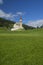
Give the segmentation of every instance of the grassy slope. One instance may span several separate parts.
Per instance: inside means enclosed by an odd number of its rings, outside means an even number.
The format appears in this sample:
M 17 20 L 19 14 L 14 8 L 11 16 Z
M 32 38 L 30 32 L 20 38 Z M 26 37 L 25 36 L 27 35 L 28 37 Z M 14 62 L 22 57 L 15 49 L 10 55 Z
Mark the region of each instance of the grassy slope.
M 43 65 L 43 29 L 40 29 L 36 30 L 22 31 L 21 32 L 19 31 L 12 32 L 8 31 L 0 30 L 0 65 Z

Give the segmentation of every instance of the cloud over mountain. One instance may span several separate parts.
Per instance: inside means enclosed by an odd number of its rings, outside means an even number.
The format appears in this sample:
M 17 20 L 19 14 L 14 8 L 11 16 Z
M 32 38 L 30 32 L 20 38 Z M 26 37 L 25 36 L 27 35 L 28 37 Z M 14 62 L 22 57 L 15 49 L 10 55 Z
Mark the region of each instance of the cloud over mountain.
M 35 21 L 28 21 L 27 25 L 35 27 L 39 26 L 39 28 L 42 24 L 43 26 L 43 20 L 37 20 Z
M 16 12 L 16 14 L 8 13 L 7 13 L 0 9 L 0 17 L 12 20 L 16 17 L 20 15 L 23 15 L 25 13 L 21 12 Z
M 12 19 L 18 15 L 15 15 L 11 13 L 7 13 L 2 10 L 0 10 L 0 17 L 8 19 Z

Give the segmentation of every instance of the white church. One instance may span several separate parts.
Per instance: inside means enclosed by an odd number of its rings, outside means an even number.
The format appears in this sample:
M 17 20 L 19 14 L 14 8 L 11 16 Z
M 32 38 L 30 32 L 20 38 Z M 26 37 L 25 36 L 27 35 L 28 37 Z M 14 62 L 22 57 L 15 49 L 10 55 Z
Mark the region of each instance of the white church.
M 11 28 L 11 31 L 19 30 L 20 29 L 24 29 L 22 25 L 22 18 L 21 16 L 19 22 L 16 22 L 13 26 L 13 28 Z

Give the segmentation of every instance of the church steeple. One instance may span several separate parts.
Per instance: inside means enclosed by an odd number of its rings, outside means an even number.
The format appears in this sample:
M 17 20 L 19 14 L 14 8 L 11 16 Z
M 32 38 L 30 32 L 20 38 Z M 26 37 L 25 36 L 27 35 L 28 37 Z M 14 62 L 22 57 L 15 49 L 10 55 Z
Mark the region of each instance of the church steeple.
M 22 17 L 20 15 L 20 22 L 22 22 Z
M 15 23 L 12 29 L 10 30 L 12 31 L 22 29 L 24 29 L 22 25 L 22 17 L 20 17 L 19 23 Z
M 20 26 L 22 29 L 22 17 L 20 15 Z

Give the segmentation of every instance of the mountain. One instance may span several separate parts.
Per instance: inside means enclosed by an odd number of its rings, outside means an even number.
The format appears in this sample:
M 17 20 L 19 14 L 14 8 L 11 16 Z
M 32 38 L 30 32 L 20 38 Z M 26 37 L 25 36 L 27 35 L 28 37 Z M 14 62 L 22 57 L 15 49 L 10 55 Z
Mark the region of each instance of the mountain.
M 31 29 L 35 29 L 35 27 L 30 26 L 23 24 L 24 29 L 26 30 Z
M 0 27 L 2 27 L 11 28 L 15 22 L 9 20 L 3 19 L 5 18 L 0 18 Z
M 16 22 L 4 19 L 5 18 L 0 18 L 0 27 L 6 27 L 7 29 L 11 29 Z M 30 29 L 34 29 L 34 27 L 23 24 L 24 29 L 26 30 Z

